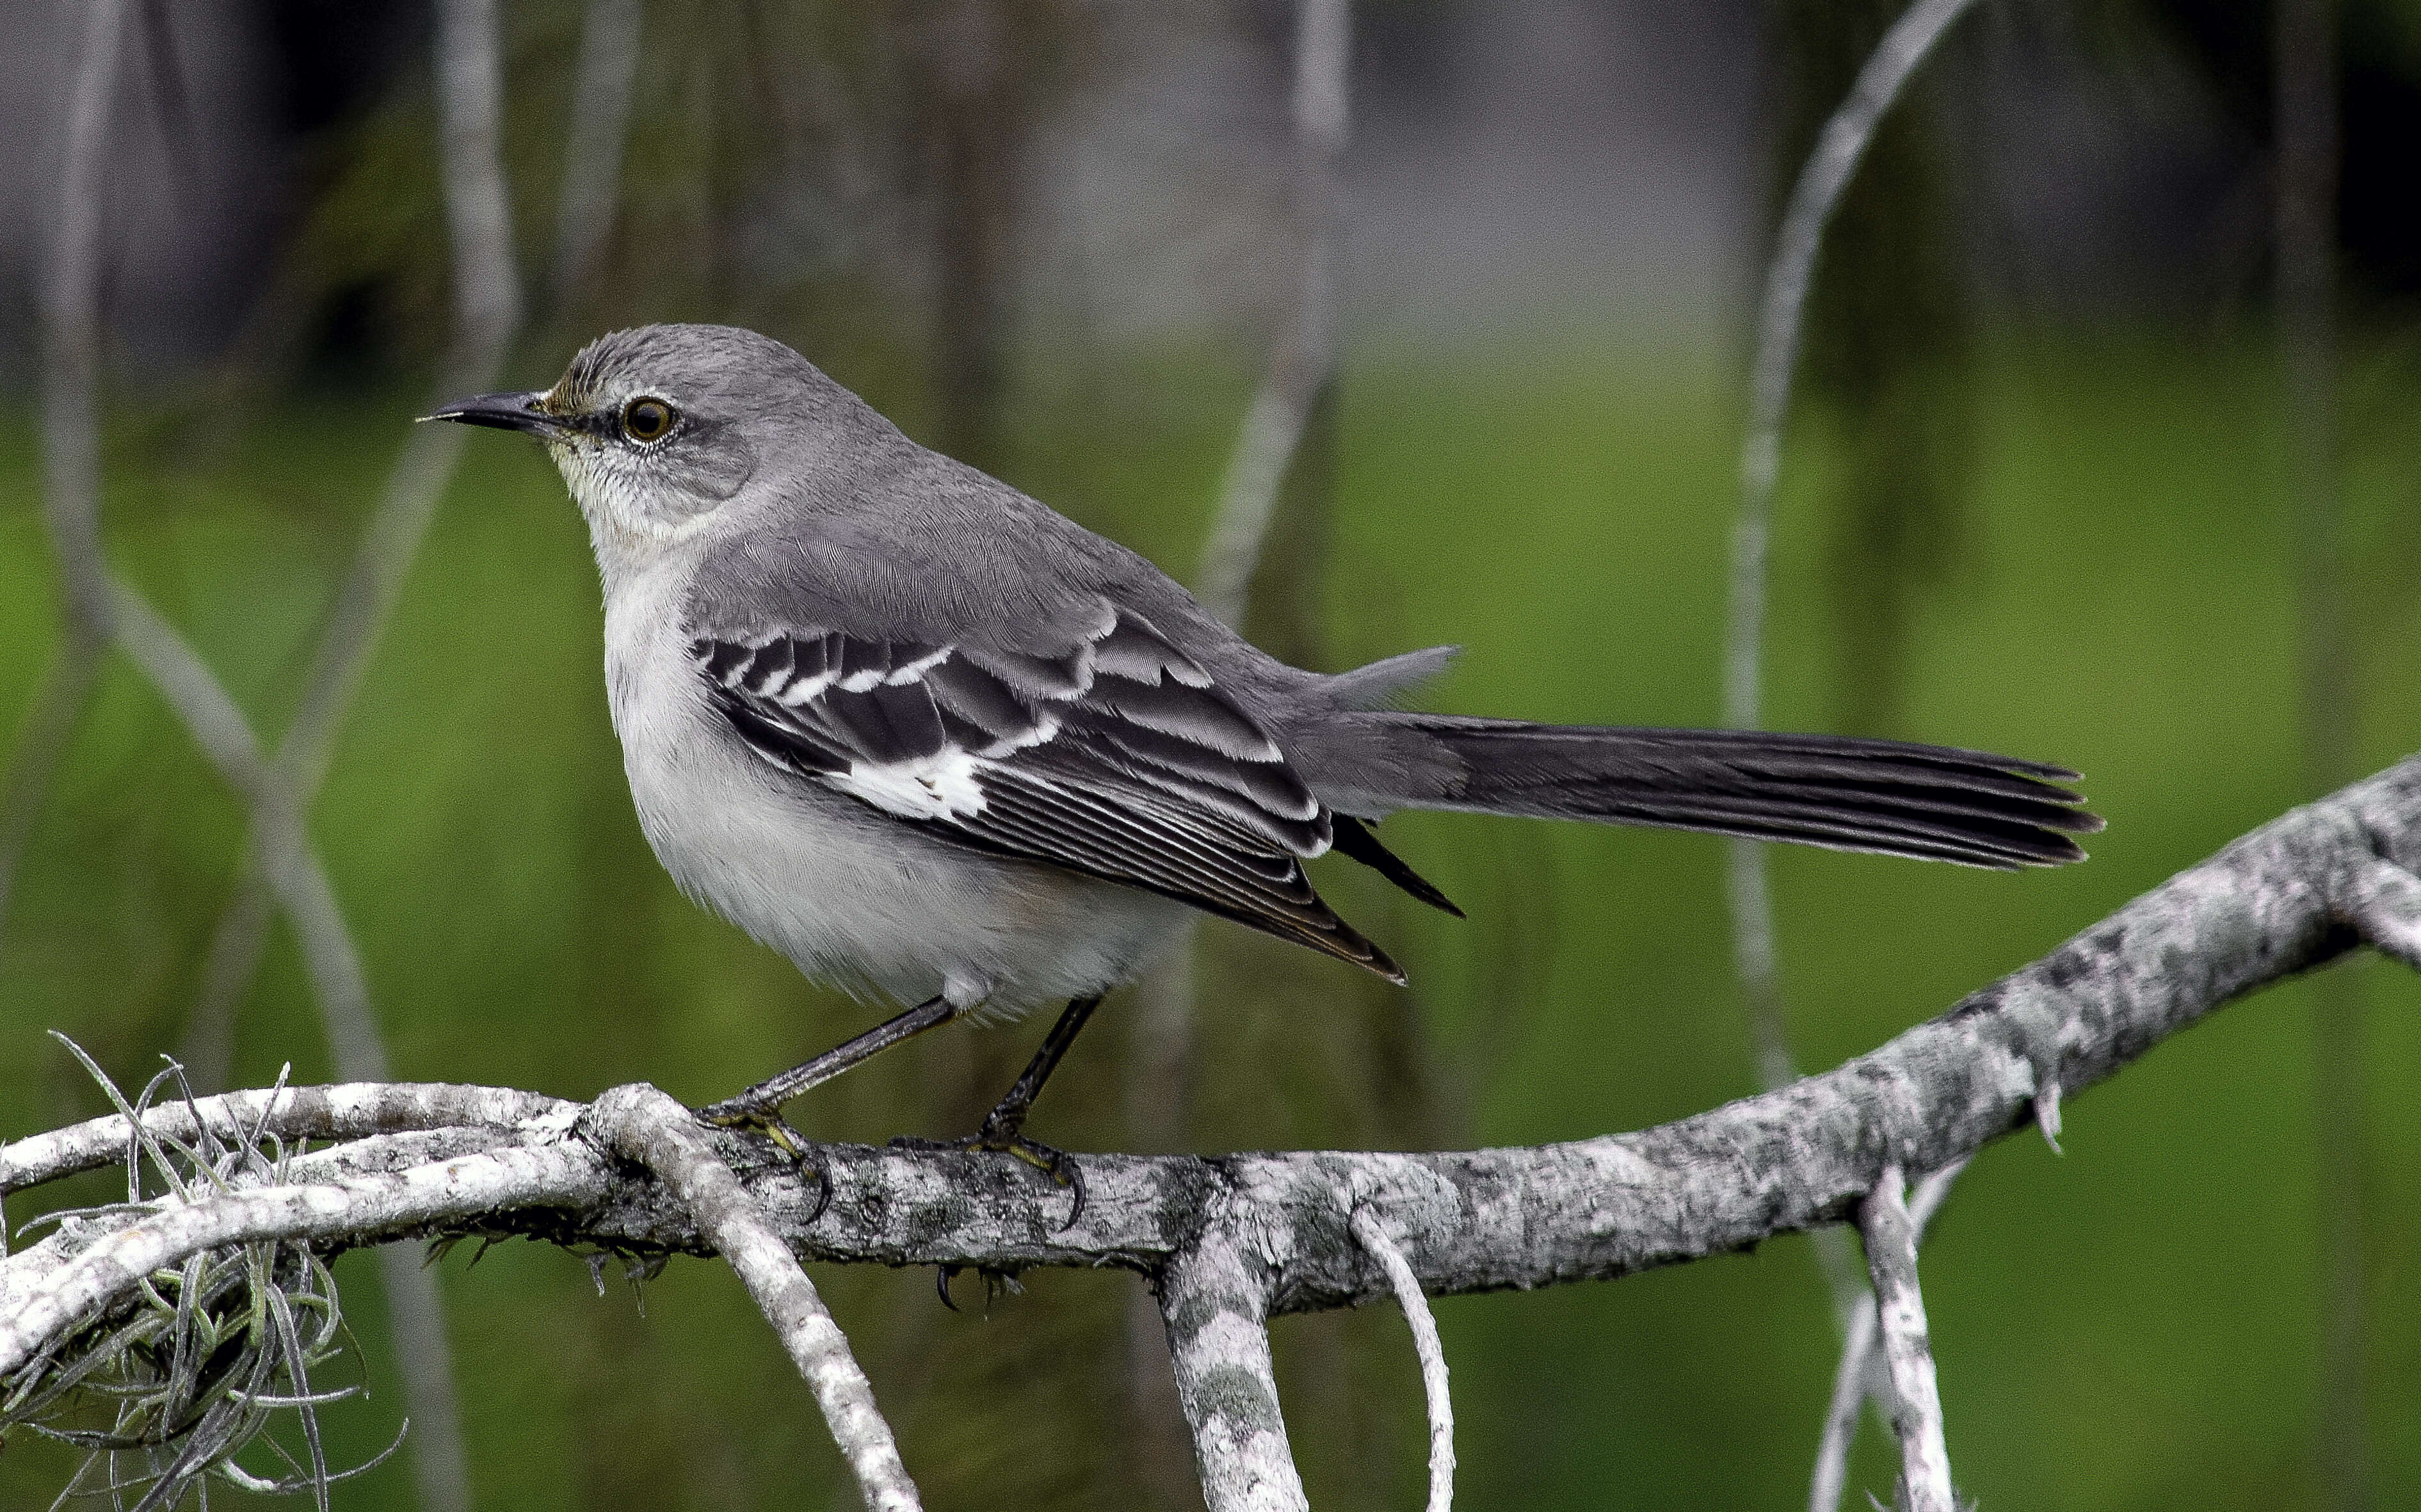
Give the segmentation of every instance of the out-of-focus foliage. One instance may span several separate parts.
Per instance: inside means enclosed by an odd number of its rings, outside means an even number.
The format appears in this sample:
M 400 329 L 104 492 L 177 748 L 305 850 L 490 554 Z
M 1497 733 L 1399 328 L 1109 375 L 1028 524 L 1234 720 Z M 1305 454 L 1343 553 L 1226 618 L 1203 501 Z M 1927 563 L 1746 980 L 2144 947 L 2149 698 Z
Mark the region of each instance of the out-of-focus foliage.
M 602 329 L 650 320 L 705 319 L 784 329 L 819 352 L 842 351 L 918 375 L 941 445 L 974 461 L 997 464 L 993 414 L 1001 400 L 1029 135 L 1041 114 L 1084 78 L 1089 35 L 1072 0 L 965 0 L 864 5 L 834 0 L 697 0 L 648 6 L 611 243 L 586 288 L 544 291 L 549 344 L 570 346 Z M 296 339 L 411 366 L 431 361 L 447 330 L 448 246 L 431 138 L 436 128 L 427 89 L 408 86 L 320 129 L 316 185 L 277 306 L 313 321 Z M 507 164 L 525 247 L 550 245 L 584 7 L 571 0 L 506 7 Z

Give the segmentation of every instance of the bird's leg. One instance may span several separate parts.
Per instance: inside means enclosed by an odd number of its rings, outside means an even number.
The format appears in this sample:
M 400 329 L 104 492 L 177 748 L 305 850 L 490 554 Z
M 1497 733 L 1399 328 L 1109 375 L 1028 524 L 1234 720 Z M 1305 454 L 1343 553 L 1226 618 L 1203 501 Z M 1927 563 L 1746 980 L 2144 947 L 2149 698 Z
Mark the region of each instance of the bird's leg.
M 1023 1125 L 1040 1091 L 1103 997 L 1097 995 L 1070 1000 L 1023 1072 L 984 1120 L 979 1135 L 991 1148 L 1008 1149 L 1022 1137 Z
M 933 1141 L 910 1138 L 894 1139 L 893 1144 L 904 1147 L 991 1150 L 1013 1154 L 1052 1177 L 1059 1184 L 1072 1189 L 1072 1207 L 1064 1227 L 1072 1225 L 1083 1211 L 1086 1197 L 1081 1169 L 1068 1153 L 1024 1137 L 1022 1129 L 1039 1092 L 1102 999 L 1099 994 L 1070 1000 L 1016 1082 L 985 1118 L 976 1135 L 957 1141 Z
M 944 996 L 936 996 L 812 1059 L 767 1080 L 733 1097 L 696 1110 L 698 1118 L 716 1127 L 750 1128 L 765 1135 L 802 1164 L 808 1159 L 804 1140 L 779 1116 L 779 1106 L 801 1093 L 836 1077 L 883 1050 L 949 1021 L 961 1011 Z

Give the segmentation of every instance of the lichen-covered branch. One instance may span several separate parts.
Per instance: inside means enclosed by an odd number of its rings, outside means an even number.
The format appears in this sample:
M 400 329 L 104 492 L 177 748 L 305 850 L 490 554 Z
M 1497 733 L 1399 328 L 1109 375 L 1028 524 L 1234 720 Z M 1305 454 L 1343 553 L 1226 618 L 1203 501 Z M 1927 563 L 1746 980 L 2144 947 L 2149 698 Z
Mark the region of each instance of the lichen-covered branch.
M 1293 1461 L 1279 1402 L 1267 1325 L 1265 1273 L 1248 1234 L 1222 1226 L 1206 1232 L 1169 1262 L 1161 1273 L 1161 1301 L 1179 1400 L 1193 1433 L 1207 1512 L 1308 1512 L 1307 1497 Z
M 1874 1369 L 1879 1320 L 1873 1291 L 1861 1287 L 1844 1330 L 1844 1339 L 1810 1487 L 1809 1512 L 1837 1512 L 1846 1482 L 1850 1449 L 1863 1405 L 1872 1395 L 1890 1407 L 1890 1377 Z M 1966 1163 L 1961 1161 L 1927 1175 L 1907 1203 L 1916 1238 L 1920 1239 Z
M 1686 1261 L 1857 1216 L 1894 1170 L 1943 1171 L 1997 1136 L 2038 1121 L 2054 1094 L 2082 1091 L 2243 993 L 2334 959 L 2368 938 L 2406 951 L 2421 885 L 2421 757 L 2258 829 L 2043 957 L 1835 1071 L 1656 1129 L 1565 1144 L 1448 1153 L 1295 1152 L 1201 1157 L 1085 1156 L 1088 1203 L 1069 1225 L 1063 1193 L 1010 1156 L 820 1146 L 831 1193 L 762 1138 L 696 1129 L 749 1194 L 752 1215 L 802 1258 L 1018 1270 L 1043 1265 L 1127 1267 L 1155 1280 L 1211 1508 L 1302 1506 L 1269 1366 L 1267 1318 L 1396 1296 L 1398 1283 L 1354 1230 L 1358 1214 L 1387 1236 L 1422 1291 L 1434 1295 L 1543 1286 Z M 145 1113 L 146 1127 L 383 1141 L 351 1161 L 321 1151 L 290 1164 L 281 1185 L 172 1197 L 72 1220 L 62 1233 L 0 1263 L 0 1382 L 131 1296 L 142 1277 L 215 1246 L 284 1237 L 338 1249 L 418 1235 L 516 1233 L 626 1252 L 708 1254 L 720 1248 L 691 1193 L 617 1159 L 570 1103 L 492 1088 L 350 1086 L 207 1099 Z M 0 1148 L 0 1188 L 12 1190 L 124 1158 L 130 1128 L 123 1119 L 102 1119 Z
M 731 1266 L 775 1330 L 812 1393 L 858 1483 L 868 1512 L 919 1512 L 922 1503 L 901 1461 L 893 1433 L 875 1405 L 872 1390 L 837 1325 L 784 1240 L 768 1223 L 689 1111 L 659 1089 L 644 1083 L 616 1088 L 600 1097 L 587 1116 L 600 1141 L 614 1153 L 654 1171 L 692 1215 L 704 1237 Z
M 833 1196 L 815 1224 L 816 1188 L 767 1142 L 721 1132 L 717 1144 L 791 1243 L 809 1258 L 1016 1270 L 1047 1264 L 1161 1270 L 1215 1225 L 1250 1224 L 1272 1315 L 1371 1302 L 1393 1294 L 1382 1269 L 1351 1236 L 1345 1192 L 1385 1222 L 1430 1295 L 1529 1287 L 1620 1274 L 1741 1249 L 1776 1235 L 1850 1219 L 1887 1165 L 1935 1171 L 2034 1118 L 2034 1104 L 2056 1086 L 2070 1098 L 2239 995 L 2333 959 L 2356 944 L 2383 865 L 2407 872 L 2421 859 L 2421 758 L 2415 758 L 2264 827 L 2131 903 L 2043 958 L 1835 1070 L 1648 1130 L 1548 1146 L 1441 1153 L 1284 1152 L 1214 1157 L 1087 1155 L 1087 1207 L 1066 1229 L 1064 1194 L 1009 1156 L 821 1146 Z M 496 1089 L 346 1087 L 286 1091 L 271 1127 L 301 1131 L 304 1113 L 337 1138 L 444 1119 L 448 1098 L 491 1116 L 560 1119 L 564 1103 Z M 679 1204 L 648 1178 L 628 1174 L 609 1177 L 600 1196 L 534 1204 L 569 1212 L 580 1238 L 629 1247 L 703 1253 L 707 1245 Z M 0 1181 L 16 1190 L 70 1167 L 68 1150 L 99 1151 L 113 1119 L 0 1149 Z M 246 1103 L 244 1096 L 199 1099 L 207 1118 Z M 561 1226 L 565 1216 L 531 1213 L 527 1227 Z M 192 1117 L 164 1107 L 152 1119 Z
M 1867 1252 L 1877 1320 L 1892 1388 L 1892 1422 L 1903 1454 L 1898 1503 L 1910 1512 L 1956 1512 L 1936 1370 L 1917 1270 L 1917 1229 L 1908 1208 L 1902 1171 L 1887 1165 L 1876 1189 L 1860 1207 L 1860 1225 Z

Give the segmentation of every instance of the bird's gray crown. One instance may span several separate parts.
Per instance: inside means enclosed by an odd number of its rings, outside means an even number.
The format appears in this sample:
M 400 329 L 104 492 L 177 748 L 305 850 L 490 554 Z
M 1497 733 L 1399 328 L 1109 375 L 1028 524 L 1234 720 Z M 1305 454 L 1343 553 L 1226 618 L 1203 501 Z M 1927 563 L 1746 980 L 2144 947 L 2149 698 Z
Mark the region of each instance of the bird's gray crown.
M 729 421 L 785 415 L 802 418 L 827 407 L 839 387 L 799 353 L 781 342 L 744 328 L 702 324 L 663 324 L 626 329 L 598 337 L 582 349 L 546 397 L 547 407 L 566 415 L 610 408 L 644 390 L 656 390 L 694 413 Z
M 648 542 L 677 535 L 729 500 L 770 462 L 777 469 L 864 406 L 803 357 L 778 341 L 741 328 L 670 323 L 625 330 L 600 337 L 580 351 L 554 387 L 529 397 L 525 427 L 542 436 L 603 548 L 645 549 Z

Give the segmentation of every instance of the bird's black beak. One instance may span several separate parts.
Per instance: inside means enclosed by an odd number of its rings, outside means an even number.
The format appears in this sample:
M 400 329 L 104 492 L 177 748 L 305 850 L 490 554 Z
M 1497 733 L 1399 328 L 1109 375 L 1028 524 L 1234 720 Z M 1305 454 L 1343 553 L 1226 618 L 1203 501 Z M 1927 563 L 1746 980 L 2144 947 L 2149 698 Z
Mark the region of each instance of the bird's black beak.
M 540 434 L 562 428 L 563 421 L 540 407 L 541 393 L 506 392 L 479 396 L 448 403 L 421 419 L 452 421 L 471 425 Z

